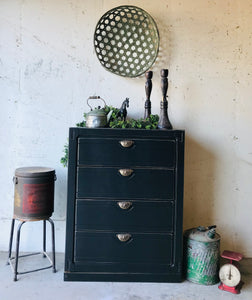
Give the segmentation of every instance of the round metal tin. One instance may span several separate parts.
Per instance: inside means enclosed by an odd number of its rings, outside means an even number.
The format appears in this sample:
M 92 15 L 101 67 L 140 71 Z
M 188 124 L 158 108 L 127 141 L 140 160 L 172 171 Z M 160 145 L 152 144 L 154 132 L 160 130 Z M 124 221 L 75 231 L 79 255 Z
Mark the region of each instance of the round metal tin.
M 51 175 L 55 176 L 55 170 L 51 168 L 37 166 L 34 166 L 30 167 L 25 167 L 17 168 L 15 171 L 15 176 L 28 177 L 47 177 Z
M 22 168 L 15 169 L 15 175 L 13 179 L 14 183 L 14 218 L 27 221 L 28 220 L 43 220 L 47 219 L 52 215 L 54 208 L 54 181 L 56 180 L 55 171 L 54 169 L 43 167 L 26 167 Z

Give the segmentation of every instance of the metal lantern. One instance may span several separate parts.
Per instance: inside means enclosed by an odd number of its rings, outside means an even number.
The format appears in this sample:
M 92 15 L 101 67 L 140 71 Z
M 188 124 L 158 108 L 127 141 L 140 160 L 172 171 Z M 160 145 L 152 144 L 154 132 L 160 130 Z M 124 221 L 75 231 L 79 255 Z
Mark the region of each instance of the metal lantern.
M 219 282 L 219 278 L 218 274 L 219 270 L 220 252 L 220 235 L 214 231 L 216 227 L 214 224 L 213 226 L 205 227 L 201 226 L 184 231 L 184 243 L 185 265 L 186 279 L 192 282 L 205 285 L 211 285 L 215 284 Z

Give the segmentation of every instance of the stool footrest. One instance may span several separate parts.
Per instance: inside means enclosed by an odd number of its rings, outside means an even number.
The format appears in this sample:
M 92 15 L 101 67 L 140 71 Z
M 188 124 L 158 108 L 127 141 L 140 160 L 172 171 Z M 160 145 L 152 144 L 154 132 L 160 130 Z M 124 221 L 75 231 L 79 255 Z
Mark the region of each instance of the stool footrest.
M 41 252 L 35 252 L 27 254 L 21 255 L 19 255 L 19 245 L 21 229 L 22 225 L 28 221 L 19 220 L 20 222 L 17 231 L 16 246 L 15 257 L 12 257 L 12 243 L 14 230 L 15 220 L 13 217 L 12 222 L 10 239 L 9 248 L 9 254 L 7 262 L 11 267 L 11 268 L 14 273 L 14 281 L 17 281 L 17 275 L 25 274 L 38 271 L 47 269 L 52 268 L 54 273 L 56 272 L 55 263 L 55 241 L 54 224 L 52 220 L 50 218 L 43 220 L 43 251 Z M 18 264 L 19 258 L 21 258 L 29 256 L 37 255 L 41 254 L 49 260 L 50 264 L 49 266 L 39 268 L 31 270 L 20 272 L 18 272 Z M 46 251 L 46 221 L 47 221 L 51 224 L 52 238 L 52 260 L 51 258 Z
M 53 263 L 51 259 L 47 253 L 43 251 L 44 252 L 39 252 L 22 255 L 19 255 L 18 259 L 25 257 L 37 255 L 41 254 L 45 255 L 45 257 L 49 260 L 50 264 L 49 266 L 43 267 L 36 269 L 25 271 L 19 272 L 18 271 L 16 275 L 20 275 L 34 272 L 51 268 L 54 268 Z M 12 271 L 15 272 L 15 270 L 12 261 L 15 260 L 15 257 L 12 257 L 8 259 L 8 264 L 10 264 Z M 56 273 L 56 270 L 55 271 Z

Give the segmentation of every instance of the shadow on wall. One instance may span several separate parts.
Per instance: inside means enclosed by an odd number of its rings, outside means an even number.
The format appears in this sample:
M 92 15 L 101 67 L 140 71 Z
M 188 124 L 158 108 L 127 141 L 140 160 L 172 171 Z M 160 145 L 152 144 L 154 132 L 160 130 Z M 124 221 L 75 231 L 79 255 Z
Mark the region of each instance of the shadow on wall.
M 214 190 L 215 186 L 215 179 L 216 159 L 213 153 L 198 143 L 189 136 L 186 136 L 185 151 L 185 164 L 184 187 L 184 229 L 187 229 L 199 226 L 219 225 L 215 223 Z
M 168 69 L 169 67 L 172 46 L 171 43 L 171 35 L 169 29 L 167 28 L 167 24 L 165 24 L 161 21 L 159 20 L 155 20 L 158 22 L 156 22 L 159 32 L 160 43 L 159 46 L 159 51 L 155 62 L 152 68 L 152 71 L 158 74 L 160 74 L 160 70 L 163 69 Z

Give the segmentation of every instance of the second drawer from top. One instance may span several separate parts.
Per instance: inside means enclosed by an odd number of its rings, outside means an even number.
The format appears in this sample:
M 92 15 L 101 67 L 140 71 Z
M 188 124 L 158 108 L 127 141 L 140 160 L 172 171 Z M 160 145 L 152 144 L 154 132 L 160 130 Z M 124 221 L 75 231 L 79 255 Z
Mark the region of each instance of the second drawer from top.
M 76 198 L 112 198 L 123 199 L 127 198 L 136 199 L 150 199 L 171 200 L 175 199 L 175 170 L 167 169 L 153 169 L 143 168 L 123 169 L 104 167 L 77 167 L 77 181 Z

